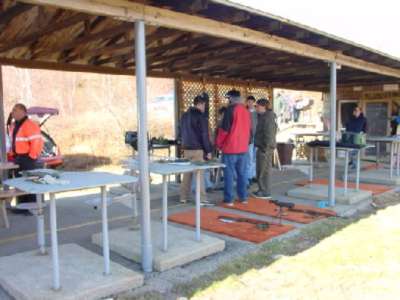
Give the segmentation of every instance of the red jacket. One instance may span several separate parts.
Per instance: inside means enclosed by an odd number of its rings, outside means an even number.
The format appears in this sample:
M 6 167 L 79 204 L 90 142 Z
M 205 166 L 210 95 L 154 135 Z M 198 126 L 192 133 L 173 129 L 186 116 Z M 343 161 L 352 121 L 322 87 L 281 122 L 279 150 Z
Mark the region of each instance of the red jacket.
M 225 154 L 240 154 L 247 153 L 251 137 L 251 118 L 250 113 L 244 105 L 240 103 L 229 105 L 229 107 L 226 110 L 221 125 L 218 129 L 216 141 L 216 146 Z

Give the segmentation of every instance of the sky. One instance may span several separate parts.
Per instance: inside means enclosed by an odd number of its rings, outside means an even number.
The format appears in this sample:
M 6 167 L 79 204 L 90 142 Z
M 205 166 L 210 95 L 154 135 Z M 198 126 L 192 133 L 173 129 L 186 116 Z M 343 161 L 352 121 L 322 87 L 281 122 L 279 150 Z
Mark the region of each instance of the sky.
M 320 0 L 232 0 L 232 1 L 295 21 L 361 44 L 400 58 L 400 0 L 381 0 L 377 1 L 371 0 L 336 0 L 332 1 Z

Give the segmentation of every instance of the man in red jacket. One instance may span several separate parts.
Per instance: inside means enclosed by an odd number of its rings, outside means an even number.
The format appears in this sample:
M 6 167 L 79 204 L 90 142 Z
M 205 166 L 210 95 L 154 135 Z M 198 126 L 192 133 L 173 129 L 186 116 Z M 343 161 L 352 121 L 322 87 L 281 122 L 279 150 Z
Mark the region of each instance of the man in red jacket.
M 236 90 L 231 90 L 225 95 L 229 100 L 229 105 L 226 110 L 223 119 L 219 128 L 216 140 L 216 146 L 223 152 L 223 162 L 226 166 L 224 170 L 224 202 L 232 207 L 234 199 L 233 187 L 234 183 L 234 175 L 236 172 L 237 180 L 237 196 L 242 203 L 247 203 L 248 199 L 246 166 L 247 160 L 247 154 L 251 137 L 251 117 L 249 112 L 242 102 L 240 92 Z

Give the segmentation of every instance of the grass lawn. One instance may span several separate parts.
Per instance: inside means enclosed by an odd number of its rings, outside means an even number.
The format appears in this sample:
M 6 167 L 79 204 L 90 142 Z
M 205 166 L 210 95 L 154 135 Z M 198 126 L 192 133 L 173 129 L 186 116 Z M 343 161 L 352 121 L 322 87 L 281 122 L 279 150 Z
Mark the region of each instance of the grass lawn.
M 188 284 L 176 287 L 174 292 L 179 295 L 193 299 L 304 299 L 378 299 L 382 300 L 391 299 L 400 299 L 400 205 L 395 205 L 379 211 L 375 214 L 365 215 L 350 219 L 331 218 L 305 228 L 300 235 L 285 240 L 268 243 L 257 252 L 241 258 L 219 268 L 217 272 L 199 278 Z

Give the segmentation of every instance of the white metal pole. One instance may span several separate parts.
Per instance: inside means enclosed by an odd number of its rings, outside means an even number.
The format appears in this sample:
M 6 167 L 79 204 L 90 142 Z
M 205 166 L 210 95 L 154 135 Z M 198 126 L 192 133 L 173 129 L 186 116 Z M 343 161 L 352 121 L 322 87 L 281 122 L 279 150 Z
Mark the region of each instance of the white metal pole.
M 336 73 L 337 65 L 335 61 L 332 61 L 330 65 L 330 116 L 331 120 L 330 129 L 330 163 L 329 184 L 328 193 L 330 206 L 335 206 L 335 185 L 336 149 L 336 94 L 337 82 Z
M 149 174 L 148 163 L 149 165 L 148 148 L 147 123 L 146 82 L 146 61 L 145 28 L 144 21 L 136 21 L 135 26 L 135 49 L 136 77 L 137 99 L 138 125 L 138 149 L 140 178 L 141 210 L 141 245 L 142 267 L 145 272 L 152 272 L 152 253 L 150 213 L 150 197 Z
M 60 281 L 59 258 L 58 248 L 57 227 L 56 204 L 55 195 L 52 193 L 50 193 L 50 219 L 51 241 L 51 252 L 52 256 L 53 274 L 53 289 L 55 290 L 59 290 L 61 286 L 60 285 Z
M 345 150 L 345 159 L 344 182 L 344 195 L 348 194 L 347 193 L 348 187 L 348 173 L 349 157 L 349 151 Z
M 399 176 L 400 176 L 400 143 L 398 142 L 396 142 L 396 175 Z
M 201 241 L 201 224 L 200 226 L 201 219 L 200 213 L 201 214 L 200 208 L 201 210 L 200 199 L 201 195 L 200 191 L 201 181 L 201 172 L 202 171 L 198 170 L 196 172 L 196 196 L 195 202 L 196 200 L 196 233 L 195 238 L 196 236 L 196 241 Z
M 314 160 L 313 155 L 314 157 L 314 147 L 310 147 L 310 165 L 309 178 L 309 182 L 312 183 L 313 179 L 313 174 L 314 168 L 313 164 Z
M 163 175 L 162 178 L 163 182 L 162 195 L 162 216 L 163 236 L 163 251 L 167 251 L 168 247 L 168 180 L 166 175 Z
M 392 179 L 393 175 L 393 165 L 394 159 L 393 161 L 394 151 L 394 144 L 393 140 L 390 144 L 390 179 Z
M 359 191 L 360 177 L 361 161 L 361 150 L 358 150 L 357 155 L 357 165 L 356 182 L 356 190 Z
M 105 186 L 102 186 L 101 189 L 102 212 L 102 243 L 103 247 L 104 269 L 104 275 L 109 275 L 110 273 L 110 254 L 109 243 L 108 228 L 107 207 L 107 190 Z
M 37 209 L 36 217 L 37 219 L 37 239 L 39 248 L 39 252 L 42 256 L 46 254 L 45 243 L 45 235 L 44 218 L 43 211 L 42 200 L 44 197 L 44 195 L 38 194 L 36 195 Z

